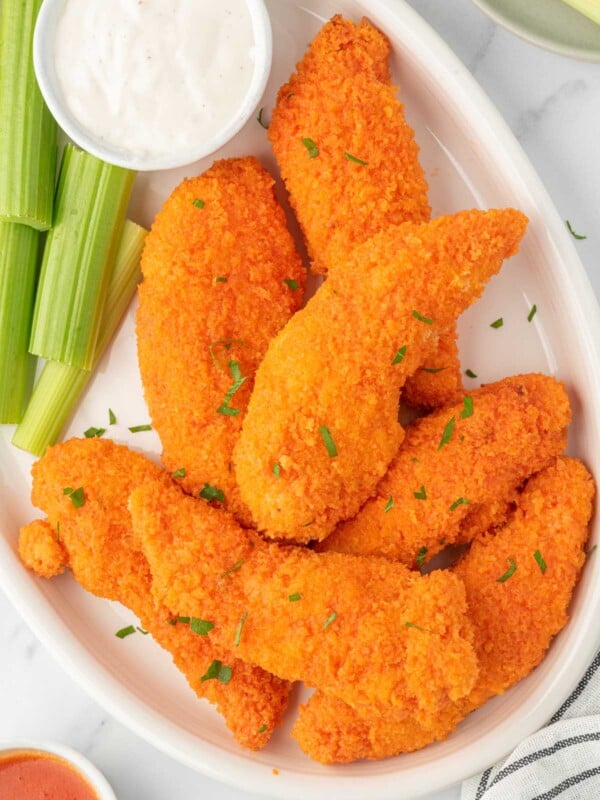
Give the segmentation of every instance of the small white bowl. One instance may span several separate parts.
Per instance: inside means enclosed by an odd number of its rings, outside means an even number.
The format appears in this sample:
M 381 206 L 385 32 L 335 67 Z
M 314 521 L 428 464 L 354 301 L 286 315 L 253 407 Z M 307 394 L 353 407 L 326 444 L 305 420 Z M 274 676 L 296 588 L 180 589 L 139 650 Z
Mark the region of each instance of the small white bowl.
M 0 740 L 0 759 L 8 757 L 12 754 L 16 754 L 24 752 L 35 752 L 46 753 L 58 757 L 72 766 L 89 784 L 98 796 L 98 800 L 117 800 L 116 796 L 108 782 L 101 772 L 87 759 L 80 753 L 61 743 L 44 740 L 22 738 L 13 740 Z
M 44 0 L 38 16 L 33 43 L 33 61 L 39 87 L 49 109 L 61 128 L 80 147 L 106 162 L 137 171 L 152 171 L 181 167 L 199 160 L 217 151 L 238 133 L 256 109 L 265 89 L 271 69 L 272 57 L 272 32 L 269 14 L 263 0 L 244 0 L 251 19 L 254 42 L 255 62 L 253 76 L 244 99 L 237 112 L 220 131 L 191 150 L 175 152 L 160 156 L 151 155 L 147 156 L 128 153 L 95 136 L 81 124 L 68 108 L 60 88 L 55 66 L 54 52 L 56 28 L 66 0 Z

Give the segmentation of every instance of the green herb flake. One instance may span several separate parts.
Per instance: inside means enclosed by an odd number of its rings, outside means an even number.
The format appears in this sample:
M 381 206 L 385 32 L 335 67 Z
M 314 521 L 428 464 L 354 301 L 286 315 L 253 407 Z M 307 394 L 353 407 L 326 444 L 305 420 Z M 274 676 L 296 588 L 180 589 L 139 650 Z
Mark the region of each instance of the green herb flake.
M 217 345 L 223 345 L 225 350 L 228 351 L 230 350 L 233 344 L 237 344 L 241 346 L 246 346 L 245 342 L 241 340 L 225 339 L 220 340 L 213 341 L 209 346 L 209 351 L 213 362 L 218 369 L 222 369 L 222 368 L 217 361 L 214 352 L 214 347 Z
M 461 505 L 468 505 L 470 504 L 468 499 L 464 497 L 460 497 L 452 503 L 449 507 L 449 511 L 453 511 Z
M 307 137 L 301 139 L 302 143 L 308 151 L 308 154 L 311 159 L 318 157 L 319 153 L 318 147 L 314 141 L 311 138 Z
M 290 594 L 288 597 L 288 601 L 291 602 L 296 602 L 300 600 L 302 596 L 301 593 L 297 592 L 296 593 Z
M 583 240 L 587 239 L 587 236 L 577 234 L 572 227 L 570 221 L 566 219 L 566 225 L 569 231 L 574 238 L 578 240 Z
M 276 478 L 279 479 L 281 474 L 281 466 L 278 462 L 274 463 L 272 467 L 272 471 Z
M 205 203 L 202 199 L 196 198 L 195 198 L 192 203 L 196 208 L 202 209 L 205 207 Z
M 364 166 L 368 165 L 368 162 L 361 159 L 345 151 L 344 155 L 346 159 L 354 163 Z
M 222 573 L 220 577 L 223 578 L 238 570 L 242 567 L 244 561 L 245 560 L 241 559 L 239 561 Z
M 455 424 L 455 417 L 453 416 L 446 425 L 443 432 L 437 449 L 440 450 L 449 443 L 453 435 Z
M 508 569 L 502 576 L 497 579 L 497 582 L 504 582 L 508 580 L 515 572 L 517 568 L 516 562 L 512 558 L 508 558 L 509 564 L 510 565 Z
M 312 526 L 315 522 L 315 518 L 313 518 L 313 519 L 306 523 L 304 523 L 300 526 L 303 527 L 307 527 Z
M 407 349 L 406 345 L 400 348 L 399 348 L 394 357 L 391 363 L 393 365 L 397 365 L 395 364 L 401 363 L 405 356 Z
M 248 613 L 244 612 L 237 627 L 234 642 L 234 647 L 238 647 L 240 643 L 243 628 L 248 615 Z
M 538 305 L 534 304 L 531 309 L 528 315 L 527 319 L 529 323 L 531 323 L 534 317 L 537 312 L 537 306 Z
M 194 617 L 190 618 L 190 628 L 193 633 L 203 636 L 207 636 L 214 627 L 215 627 L 213 622 Z
M 136 630 L 132 624 L 128 626 L 123 628 L 119 630 L 115 633 L 116 637 L 123 639 L 130 635 L 135 634 Z
M 257 731 L 257 733 L 261 734 L 267 731 L 267 726 L 263 724 L 260 727 Z
M 408 621 L 404 622 L 404 626 L 410 628 L 414 628 L 421 631 L 428 632 L 427 629 L 420 626 L 415 623 Z
M 232 670 L 230 666 L 223 665 L 221 661 L 214 659 L 208 668 L 206 673 L 200 678 L 201 682 L 216 679 L 225 685 L 230 682 L 232 675 Z
M 178 616 L 175 621 L 176 623 L 178 622 L 184 624 L 190 624 L 192 619 L 188 616 Z
M 98 438 L 102 437 L 106 430 L 105 428 L 89 427 L 84 433 L 84 438 Z
M 73 490 L 72 487 L 66 487 L 64 488 L 63 489 L 63 495 L 68 495 L 72 494 Z
M 472 379 L 476 379 L 478 377 L 476 373 L 474 373 L 471 369 L 467 369 L 465 372 L 466 376 Z
M 74 507 L 78 508 L 82 507 L 85 503 L 85 496 L 84 492 L 83 487 L 79 487 L 78 489 L 74 490 L 68 487 L 63 490 L 63 494 L 70 496 L 71 501 Z
M 174 626 L 177 624 L 177 619 L 170 619 L 169 621 L 168 619 L 168 624 Z
M 149 631 L 145 630 L 142 628 L 138 626 L 136 626 L 136 630 L 143 635 L 149 635 Z
M 546 573 L 547 566 L 545 561 L 539 550 L 536 550 L 533 555 L 534 558 L 539 567 L 542 574 Z
M 420 489 L 416 492 L 413 493 L 415 498 L 419 500 L 426 500 L 427 498 L 426 491 L 424 485 L 421 485 Z
M 422 567 L 425 562 L 427 551 L 427 547 L 423 546 L 418 552 L 416 559 L 416 563 L 419 568 Z
M 412 456 L 411 461 L 415 463 L 419 463 L 419 459 L 417 457 L 413 457 Z
M 152 429 L 151 425 L 149 424 L 144 424 L 142 425 L 132 426 L 128 428 L 130 432 L 135 433 L 146 431 L 151 431 Z
M 426 317 L 422 316 L 420 313 L 415 310 L 412 311 L 412 316 L 416 319 L 428 325 L 432 325 L 433 323 L 433 319 Z
M 322 629 L 325 630 L 336 620 L 337 616 L 337 612 L 334 611 L 327 619 L 324 623 Z
M 430 374 L 436 374 L 446 369 L 445 367 L 437 368 L 429 368 L 423 367 L 419 369 L 422 370 L 420 371 Z
M 180 468 L 174 472 L 173 472 L 171 477 L 175 479 L 180 478 L 184 478 L 186 475 L 186 469 L 182 467 L 183 468 Z
M 116 424 L 117 420 L 116 416 L 114 412 L 110 407 L 108 411 L 109 425 L 113 425 Z
M 394 501 L 392 496 L 391 495 L 388 499 L 384 508 L 384 512 L 387 513 L 393 509 L 394 505 Z
M 234 395 L 244 384 L 247 380 L 249 376 L 243 376 L 241 372 L 239 361 L 229 360 L 228 365 L 233 383 L 228 390 L 225 396 L 223 403 L 217 409 L 217 413 L 229 416 L 235 416 L 241 413 L 241 409 L 231 408 L 230 403 Z
M 218 283 L 227 283 L 227 277 L 223 276 L 219 276 L 215 278 L 215 282 Z
M 473 398 L 469 396 L 465 396 L 463 400 L 463 409 L 461 412 L 460 417 L 464 419 L 471 417 L 474 413 Z
M 199 497 L 209 502 L 216 501 L 220 503 L 223 503 L 225 499 L 224 492 L 220 489 L 205 482 L 203 489 L 199 492 Z
M 266 130 L 269 128 L 269 124 L 264 121 L 263 118 L 263 113 L 264 109 L 265 108 L 261 107 L 257 118 L 258 123 Z
M 498 329 L 502 327 L 504 323 L 503 324 L 503 319 L 502 317 L 497 319 L 489 325 L 493 328 Z
M 336 457 L 338 454 L 337 448 L 334 441 L 330 431 L 328 427 L 321 425 L 319 428 L 319 432 L 327 450 L 328 454 L 330 458 Z
M 291 289 L 289 290 L 295 291 L 297 290 L 299 285 L 298 282 L 294 279 L 284 279 L 284 283 Z
M 56 529 L 56 537 L 58 542 L 61 542 L 60 526 L 60 522 L 57 522 Z

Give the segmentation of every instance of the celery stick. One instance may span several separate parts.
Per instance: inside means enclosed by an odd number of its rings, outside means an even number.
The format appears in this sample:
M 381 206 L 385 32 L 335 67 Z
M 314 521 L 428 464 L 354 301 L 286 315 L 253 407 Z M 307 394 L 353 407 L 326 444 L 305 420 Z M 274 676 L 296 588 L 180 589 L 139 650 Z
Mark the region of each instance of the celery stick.
M 15 432 L 12 442 L 18 447 L 39 456 L 43 455 L 47 447 L 56 442 L 91 376 L 91 372 L 49 360 L 45 366 L 36 385 L 21 423 Z M 112 338 L 125 311 L 130 302 L 140 278 L 139 261 L 146 233 L 144 229 L 127 220 L 124 226 L 107 295 L 101 331 L 94 360 L 95 366 Z
M 35 360 L 27 351 L 35 293 L 40 233 L 27 226 L 4 222 L 0 222 L 0 423 L 17 423 L 21 420 L 24 404 L 31 388 L 35 364 Z
M 594 22 L 600 25 L 600 3 L 596 0 L 562 0 L 580 13 L 586 16 Z
M 0 15 L 0 219 L 25 224 L 40 230 L 46 230 L 51 226 L 55 180 L 57 141 L 57 126 L 43 100 L 35 78 L 32 55 L 32 42 L 35 23 L 42 0 L 2 0 Z
M 68 144 L 64 153 L 56 199 L 54 225 L 48 235 L 43 256 L 39 286 L 35 305 L 30 350 L 33 354 L 85 369 L 91 369 L 102 318 L 103 306 L 135 173 L 106 163 Z

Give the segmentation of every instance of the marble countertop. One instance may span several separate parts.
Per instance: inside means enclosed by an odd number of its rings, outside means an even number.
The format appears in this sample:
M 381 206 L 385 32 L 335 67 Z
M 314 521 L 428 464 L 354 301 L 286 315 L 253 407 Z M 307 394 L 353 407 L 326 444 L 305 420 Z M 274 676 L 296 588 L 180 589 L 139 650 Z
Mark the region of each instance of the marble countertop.
M 562 217 L 570 220 L 575 230 L 588 236 L 576 245 L 597 295 L 600 295 L 600 154 L 597 141 L 600 128 L 600 65 L 582 63 L 537 49 L 499 28 L 466 0 L 409 0 L 411 5 L 440 33 L 490 96 L 521 143 L 549 191 Z M 250 800 L 258 798 L 213 782 L 163 755 L 115 721 L 80 690 L 37 641 L 0 590 L 0 740 L 22 736 L 59 740 L 83 752 L 106 774 L 120 800 L 184 800 L 201 796 L 206 800 Z M 458 786 L 430 796 L 429 800 L 458 800 L 461 790 Z

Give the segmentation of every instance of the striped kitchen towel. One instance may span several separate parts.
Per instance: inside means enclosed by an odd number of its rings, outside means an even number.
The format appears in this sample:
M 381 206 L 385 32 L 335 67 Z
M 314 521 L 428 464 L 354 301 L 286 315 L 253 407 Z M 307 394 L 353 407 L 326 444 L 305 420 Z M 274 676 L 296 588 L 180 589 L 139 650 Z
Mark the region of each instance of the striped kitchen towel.
M 463 783 L 461 800 L 558 800 L 600 800 L 600 656 L 599 652 L 574 691 L 552 717 L 546 727 L 524 740 L 508 758 Z

